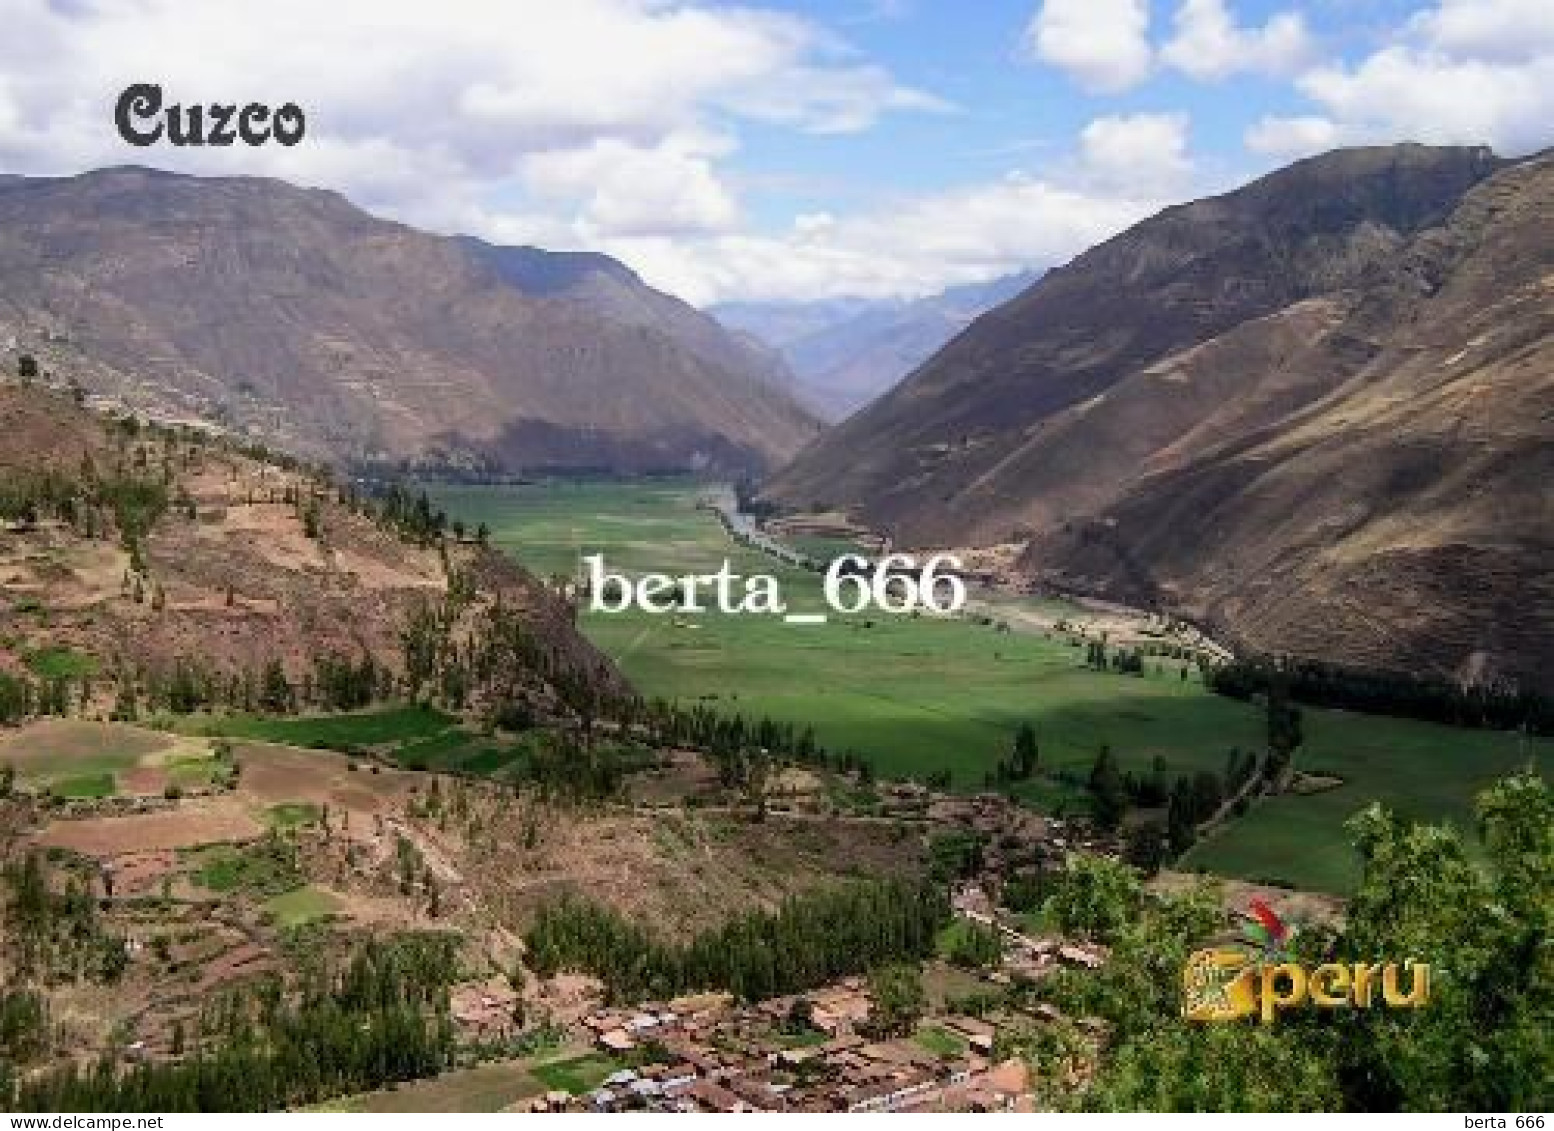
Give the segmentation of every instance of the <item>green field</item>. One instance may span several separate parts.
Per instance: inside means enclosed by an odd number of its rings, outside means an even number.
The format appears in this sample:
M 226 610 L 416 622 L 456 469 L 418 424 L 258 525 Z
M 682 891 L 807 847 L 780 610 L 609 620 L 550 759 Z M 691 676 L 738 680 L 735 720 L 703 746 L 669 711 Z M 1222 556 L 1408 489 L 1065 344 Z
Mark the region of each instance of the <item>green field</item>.
M 707 488 L 677 480 L 632 482 L 559 480 L 553 483 L 502 487 L 428 487 L 434 502 L 472 527 L 484 521 L 491 530 L 493 543 L 519 551 L 524 564 L 537 574 L 572 574 L 579 555 L 605 551 L 609 564 L 629 571 L 663 569 L 666 563 L 714 567 L 724 558 L 727 544 L 713 519 L 694 510 L 694 502 Z
M 962 1055 L 967 1048 L 965 1040 L 940 1026 L 928 1025 L 918 1029 L 914 1036 L 915 1042 L 927 1051 L 941 1058 L 950 1058 Z
M 1333 711 L 1305 711 L 1305 740 L 1296 764 L 1312 772 L 1329 771 L 1345 780 L 1339 788 L 1307 795 L 1288 794 L 1263 801 L 1247 815 L 1189 851 L 1183 864 L 1246 878 L 1280 880 L 1307 887 L 1340 892 L 1350 890 L 1358 878 L 1358 863 L 1342 830 L 1343 821 L 1377 798 L 1396 811 L 1413 818 L 1456 821 L 1464 830 L 1472 828 L 1472 804 L 1475 794 L 1496 779 L 1525 765 L 1531 759 L 1546 770 L 1554 744 L 1547 740 L 1522 742 L 1518 735 L 1491 731 L 1462 730 L 1422 722 Z
M 170 783 L 186 787 L 208 784 L 220 768 L 203 744 L 140 727 L 75 719 L 41 719 L 21 728 L 0 733 L 0 767 L 11 766 L 25 786 L 36 789 L 46 788 L 60 797 L 76 799 L 104 798 L 120 793 L 125 775 L 143 765 L 163 768 Z
M 269 898 L 283 895 L 300 888 L 302 877 L 289 855 L 272 843 L 262 841 L 244 846 L 214 845 L 191 854 L 191 877 L 197 884 L 211 891 L 226 893 L 242 891 L 258 897 Z
M 513 738 L 479 735 L 464 727 L 452 716 L 425 706 L 399 706 L 344 713 L 293 717 L 231 715 L 202 718 L 194 724 L 201 733 L 319 749 L 349 752 L 372 750 L 405 767 L 418 770 L 461 771 L 489 776 L 511 771 L 523 762 L 530 736 Z
M 845 554 L 856 554 L 864 552 L 859 544 L 853 540 L 829 535 L 805 534 L 794 534 L 783 539 L 788 545 L 817 560 L 824 562 Z
M 300 828 L 317 823 L 322 815 L 319 806 L 306 802 L 287 802 L 269 806 L 267 816 L 271 827 L 282 831 Z
M 265 911 L 282 927 L 296 927 L 328 917 L 340 909 L 338 901 L 326 892 L 310 886 L 303 886 L 274 897 L 264 904 Z
M 24 658 L 28 668 L 36 675 L 45 679 L 72 679 L 77 680 L 93 676 L 98 672 L 98 663 L 93 657 L 64 646 L 51 646 L 31 652 Z
M 610 1075 L 622 1066 L 614 1059 L 601 1053 L 589 1052 L 569 1059 L 559 1060 L 534 1067 L 531 1071 L 533 1076 L 551 1090 L 565 1091 L 576 1095 L 594 1090 Z
M 706 704 L 721 711 L 813 723 L 824 745 L 867 755 L 882 774 L 907 777 L 950 767 L 959 788 L 981 788 L 985 773 L 1007 754 L 1012 732 L 1026 718 L 1039 724 L 1044 764 L 1087 769 L 1101 743 L 1109 743 L 1144 766 L 1157 752 L 1183 768 L 1221 767 L 1228 747 L 1257 742 L 1262 724 L 1254 711 L 1171 675 L 1140 678 L 1097 673 L 1082 666 L 1080 649 L 1038 636 L 1003 633 L 967 621 L 873 615 L 836 618 L 822 626 L 789 626 L 779 618 L 705 613 L 676 617 L 631 611 L 617 614 L 584 612 L 585 633 L 613 657 L 643 694 Z M 694 508 L 700 486 L 656 482 L 443 489 L 436 500 L 469 523 L 488 522 L 494 542 L 544 570 L 569 571 L 575 554 L 602 553 L 612 570 L 677 572 L 715 569 L 726 557 L 743 576 L 758 572 L 776 575 L 792 612 L 823 612 L 820 578 L 731 543 L 711 516 Z
M 434 709 L 416 706 L 336 714 L 289 717 L 237 715 L 219 715 L 197 720 L 202 733 L 304 747 L 336 749 L 403 743 L 442 734 L 454 725 L 455 718 Z
M 1144 771 L 1158 755 L 1171 773 L 1223 768 L 1228 750 L 1260 748 L 1265 728 L 1259 708 L 1208 693 L 1195 677 L 1183 682 L 1168 663 L 1165 674 L 1120 675 L 1088 669 L 1080 647 L 1036 633 L 1008 633 L 970 621 L 880 615 L 831 618 L 824 626 L 793 626 L 775 617 L 584 612 L 581 626 L 645 695 L 705 704 L 721 711 L 811 724 L 827 748 L 864 753 L 884 776 L 918 776 L 948 767 L 955 789 L 981 789 L 987 772 L 1007 753 L 1014 728 L 1027 719 L 1036 727 L 1043 768 L 1087 770 L 1101 744 L 1110 744 L 1125 768 Z M 1462 819 L 1481 784 L 1521 761 L 1516 736 L 1308 708 L 1301 766 L 1342 776 L 1347 784 L 1330 792 L 1270 801 L 1192 855 L 1187 863 L 1245 877 L 1281 877 L 1314 887 L 1345 890 L 1355 875 L 1340 824 L 1373 797 L 1420 817 Z M 579 554 L 602 553 L 612 570 L 672 573 L 713 570 L 726 557 L 743 577 L 759 571 L 778 576 L 791 612 L 824 612 L 819 578 L 733 544 L 712 516 L 695 508 L 708 488 L 684 481 L 438 488 L 436 501 L 467 523 L 487 522 L 495 542 L 538 571 L 571 574 Z M 1073 803 L 1073 792 L 1047 777 L 1021 787 L 1025 798 L 1040 808 Z M 1528 744 L 1530 755 L 1545 760 L 1554 742 Z M 1050 614 L 1063 605 L 1031 601 Z
M 64 777 L 54 780 L 50 787 L 53 793 L 60 797 L 71 799 L 99 799 L 114 795 L 117 791 L 117 780 L 115 774 L 108 772 L 101 772 Z

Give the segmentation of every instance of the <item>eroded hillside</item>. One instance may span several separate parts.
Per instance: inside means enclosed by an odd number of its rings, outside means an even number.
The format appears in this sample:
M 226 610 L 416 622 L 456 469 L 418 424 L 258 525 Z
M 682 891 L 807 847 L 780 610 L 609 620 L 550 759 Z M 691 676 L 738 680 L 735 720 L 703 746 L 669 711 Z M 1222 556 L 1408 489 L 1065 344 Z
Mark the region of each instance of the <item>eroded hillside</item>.
M 744 471 L 782 459 L 812 436 L 818 424 L 770 379 L 771 358 L 755 355 L 710 319 L 650 288 L 619 264 L 600 256 L 546 259 L 545 253 L 438 236 L 375 218 L 335 194 L 254 178 L 203 179 L 125 167 L 64 178 L 0 178 L 0 346 L 37 355 L 46 367 L 74 374 L 87 389 L 143 409 L 199 415 L 253 430 L 287 449 L 340 460 L 426 463 L 464 468 L 605 468 L 622 471 L 703 468 Z
M 524 642 L 488 671 L 463 662 L 466 695 L 517 696 L 554 708 L 559 684 L 571 694 L 619 695 L 626 687 L 612 665 L 573 629 L 569 607 L 520 567 L 482 544 L 475 531 L 440 527 L 435 516 L 402 492 L 376 499 L 335 484 L 312 467 L 240 448 L 192 429 L 150 428 L 126 418 L 111 420 L 77 404 L 68 394 L 10 383 L 0 387 L 0 490 L 8 526 L 0 533 L 1 667 L 44 688 L 65 679 L 64 695 L 84 698 L 165 694 L 181 670 L 200 704 L 220 698 L 235 707 L 261 693 L 265 669 L 278 664 L 297 695 L 313 688 L 325 663 L 373 667 L 359 700 L 410 690 L 413 633 L 452 653 L 494 633 L 496 613 Z M 439 655 L 414 677 L 426 682 L 448 666 Z
M 1551 427 L 1549 245 L 1552 166 L 1545 156 L 1508 164 L 1479 149 L 1392 148 L 1342 151 L 1301 162 L 1228 195 L 1175 207 L 1090 251 L 983 318 L 884 400 L 826 436 L 771 482 L 768 496 L 792 510 L 841 507 L 906 544 L 1030 543 L 1018 567 L 1024 578 L 1188 612 L 1254 649 L 1455 679 L 1507 678 L 1547 690 L 1554 606 L 1549 580 Z

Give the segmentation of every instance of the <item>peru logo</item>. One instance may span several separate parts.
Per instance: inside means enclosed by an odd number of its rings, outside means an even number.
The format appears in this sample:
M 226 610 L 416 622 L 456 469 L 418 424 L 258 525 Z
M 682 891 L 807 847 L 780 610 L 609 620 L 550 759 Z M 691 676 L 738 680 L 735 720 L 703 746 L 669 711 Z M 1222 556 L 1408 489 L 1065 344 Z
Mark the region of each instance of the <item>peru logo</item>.
M 1325 963 L 1311 970 L 1293 959 L 1292 945 L 1297 932 L 1262 900 L 1253 899 L 1237 943 L 1201 950 L 1190 956 L 1183 973 L 1183 1017 L 1196 1021 L 1231 1021 L 1257 1014 L 1264 1023 L 1272 1023 L 1280 1009 L 1309 1003 L 1324 1008 L 1369 1008 L 1378 994 L 1382 1002 L 1393 1008 L 1418 1008 L 1428 1001 L 1430 971 L 1427 964 L 1406 959 L 1400 968 L 1413 976 L 1405 993 L 1398 963 Z

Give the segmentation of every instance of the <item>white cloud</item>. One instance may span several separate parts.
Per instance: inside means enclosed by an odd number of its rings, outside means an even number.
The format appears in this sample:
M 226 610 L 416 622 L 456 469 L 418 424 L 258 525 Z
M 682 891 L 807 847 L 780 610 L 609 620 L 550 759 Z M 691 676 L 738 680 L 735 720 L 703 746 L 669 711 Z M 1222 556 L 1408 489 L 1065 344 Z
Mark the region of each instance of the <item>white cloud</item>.
M 1445 0 L 1438 7 L 1419 14 L 1413 22 L 1413 30 L 1440 51 L 1458 55 L 1467 55 L 1486 60 L 1517 60 L 1533 58 L 1554 49 L 1554 17 L 1546 0 Z
M 1511 66 L 1406 47 L 1390 47 L 1374 54 L 1354 69 L 1320 68 L 1302 77 L 1298 86 L 1341 123 L 1343 136 L 1349 140 L 1413 140 L 1436 143 L 1486 143 L 1515 152 L 1545 144 L 1550 135 L 1549 92 L 1554 89 L 1554 53 Z
M 735 190 L 740 129 L 751 122 L 819 134 L 867 129 L 887 113 L 944 111 L 945 102 L 898 80 L 812 22 L 777 12 L 652 0 L 460 0 L 452 9 L 401 2 L 282 0 L 185 5 L 174 0 L 97 0 L 88 6 L 4 0 L 11 40 L 30 46 L 9 56 L 0 84 L 0 169 L 57 174 L 140 159 L 190 172 L 263 174 L 340 190 L 358 204 L 423 227 L 559 248 L 596 248 L 619 256 L 655 283 L 697 302 L 730 297 L 798 298 L 841 293 L 920 294 L 1027 266 L 1057 263 L 1162 206 L 1191 174 L 1184 116 L 1166 114 L 1098 117 L 1067 156 L 1052 151 L 1045 170 L 842 210 L 811 210 L 769 233 L 750 232 Z M 298 147 L 131 150 L 111 129 L 111 105 L 125 84 L 160 81 L 172 101 L 296 101 L 308 111 L 308 139 Z M 1085 20 L 1075 6 L 1047 23 L 1046 46 L 1110 81 L 1148 63 L 1144 0 L 1091 0 L 1089 9 L 1121 17 L 1120 53 L 1109 69 L 1072 53 Z
M 1319 117 L 1295 119 L 1299 126 L 1271 119 L 1248 132 L 1247 145 L 1262 152 L 1279 152 L 1281 140 L 1300 150 L 1300 132 L 1329 144 L 1380 143 L 1411 140 L 1440 144 L 1490 144 L 1507 153 L 1525 152 L 1548 144 L 1554 137 L 1554 101 L 1554 21 L 1544 0 L 1446 0 L 1417 14 L 1386 43 L 1352 65 L 1334 64 L 1315 67 L 1300 76 L 1296 86 L 1322 111 Z
M 816 134 L 864 130 L 892 111 L 943 111 L 947 104 L 857 57 L 818 24 L 787 13 L 652 0 L 461 0 L 455 5 L 427 5 L 405 0 L 268 0 L 263 5 L 227 0 L 191 5 L 174 0 L 96 0 L 91 4 L 4 0 L 7 42 L 27 49 L 8 51 L 0 91 L 0 167 L 9 172 L 60 173 L 139 160 L 189 172 L 263 174 L 339 189 L 356 201 L 414 223 L 450 230 L 471 218 L 538 217 L 538 228 L 640 234 L 722 230 L 737 219 L 737 207 L 719 169 L 741 121 L 762 121 Z M 298 102 L 308 113 L 308 139 L 298 147 L 131 150 L 112 129 L 112 107 L 119 91 L 133 81 L 159 81 L 169 102 Z M 519 196 L 532 188 L 544 192 L 543 211 Z
M 1151 50 L 1148 38 L 1149 11 L 1147 0 L 1045 0 L 1025 30 L 1025 46 L 1035 57 L 1067 72 L 1091 92 L 1113 93 L 1128 89 L 1147 77 L 1151 64 Z
M 1264 116 L 1245 131 L 1244 140 L 1248 149 L 1260 155 L 1288 159 L 1307 156 L 1333 148 L 1340 140 L 1340 130 L 1335 122 L 1320 116 Z
M 1083 169 L 1099 189 L 1121 189 L 1129 186 L 1142 187 L 1156 194 L 1167 193 L 1185 184 L 1195 169 L 1187 151 L 1189 119 L 1185 113 L 1141 113 L 1133 115 L 1114 115 L 1094 119 L 1082 131 L 1080 137 L 1080 158 Z
M 727 298 L 781 300 L 843 294 L 872 296 L 924 294 L 1020 269 L 1056 265 L 1176 200 L 1193 166 L 1185 151 L 1186 119 L 1171 115 L 1099 119 L 1082 136 L 1078 153 L 1042 177 L 1017 172 L 1001 179 L 893 202 L 870 212 L 845 217 L 821 212 L 798 217 L 790 230 L 775 236 L 732 234 L 700 240 L 629 239 L 605 241 L 604 248 L 633 264 L 649 281 L 698 303 Z M 1125 175 L 1129 153 L 1139 162 L 1132 177 Z
M 578 227 L 595 238 L 660 234 L 686 235 L 728 230 L 738 219 L 738 206 L 714 171 L 711 161 L 697 146 L 673 138 L 654 148 L 635 147 L 619 141 L 599 141 L 585 148 L 536 154 L 521 161 L 523 181 L 540 200 L 579 203 Z
M 839 294 L 878 296 L 929 293 L 957 283 L 978 281 L 1021 268 L 1060 262 L 1159 208 L 1159 202 L 1112 199 L 1013 174 L 1000 182 L 970 186 L 901 203 L 896 209 L 816 223 L 812 216 L 780 236 L 731 235 L 697 242 L 658 239 L 606 241 L 603 247 L 631 263 L 651 282 L 699 303 L 724 298 L 783 300 Z
M 1161 60 L 1199 80 L 1216 80 L 1240 72 L 1281 75 L 1292 72 L 1309 60 L 1314 44 L 1299 12 L 1277 12 L 1261 28 L 1238 27 L 1224 0 L 1184 0 L 1174 16 L 1174 34 L 1161 50 Z

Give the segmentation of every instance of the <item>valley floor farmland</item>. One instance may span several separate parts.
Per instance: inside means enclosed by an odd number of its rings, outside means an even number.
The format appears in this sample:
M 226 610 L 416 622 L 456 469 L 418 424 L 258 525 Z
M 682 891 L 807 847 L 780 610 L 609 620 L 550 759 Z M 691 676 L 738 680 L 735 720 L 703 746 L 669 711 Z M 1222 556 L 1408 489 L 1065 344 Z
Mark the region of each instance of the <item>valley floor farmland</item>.
M 1168 774 L 1223 768 L 1228 750 L 1261 748 L 1265 725 L 1259 708 L 1208 693 L 1193 672 L 1183 681 L 1175 661 L 1148 662 L 1143 677 L 1099 672 L 1084 666 L 1084 650 L 1056 634 L 1005 632 L 968 620 L 917 619 L 881 614 L 837 618 L 818 626 L 789 626 L 777 618 L 720 614 L 652 615 L 633 610 L 616 614 L 583 612 L 584 632 L 615 659 L 642 693 L 746 715 L 812 724 L 824 746 L 865 754 L 882 776 L 920 776 L 949 768 L 955 789 L 980 789 L 986 773 L 1007 755 L 1015 728 L 1028 719 L 1036 728 L 1043 767 L 1087 772 L 1101 744 L 1109 744 L 1125 768 L 1145 772 L 1157 756 L 1165 758 Z M 1272 877 L 1328 890 L 1345 890 L 1354 876 L 1341 822 L 1373 798 L 1419 817 L 1464 819 L 1473 793 L 1490 779 L 1530 757 L 1547 757 L 1549 742 L 1521 744 L 1516 735 L 1309 709 L 1300 766 L 1344 779 L 1339 789 L 1265 802 L 1189 858 L 1188 863 L 1237 876 Z M 540 573 L 573 574 L 579 556 L 600 552 L 617 572 L 711 572 L 727 557 L 738 574 L 774 573 L 793 612 L 823 611 L 819 577 L 731 543 L 712 515 L 695 507 L 707 489 L 682 480 L 439 488 L 435 500 L 471 526 L 486 522 L 493 540 Z M 1076 796 L 1044 779 L 1027 787 L 1038 804 L 1074 804 Z

